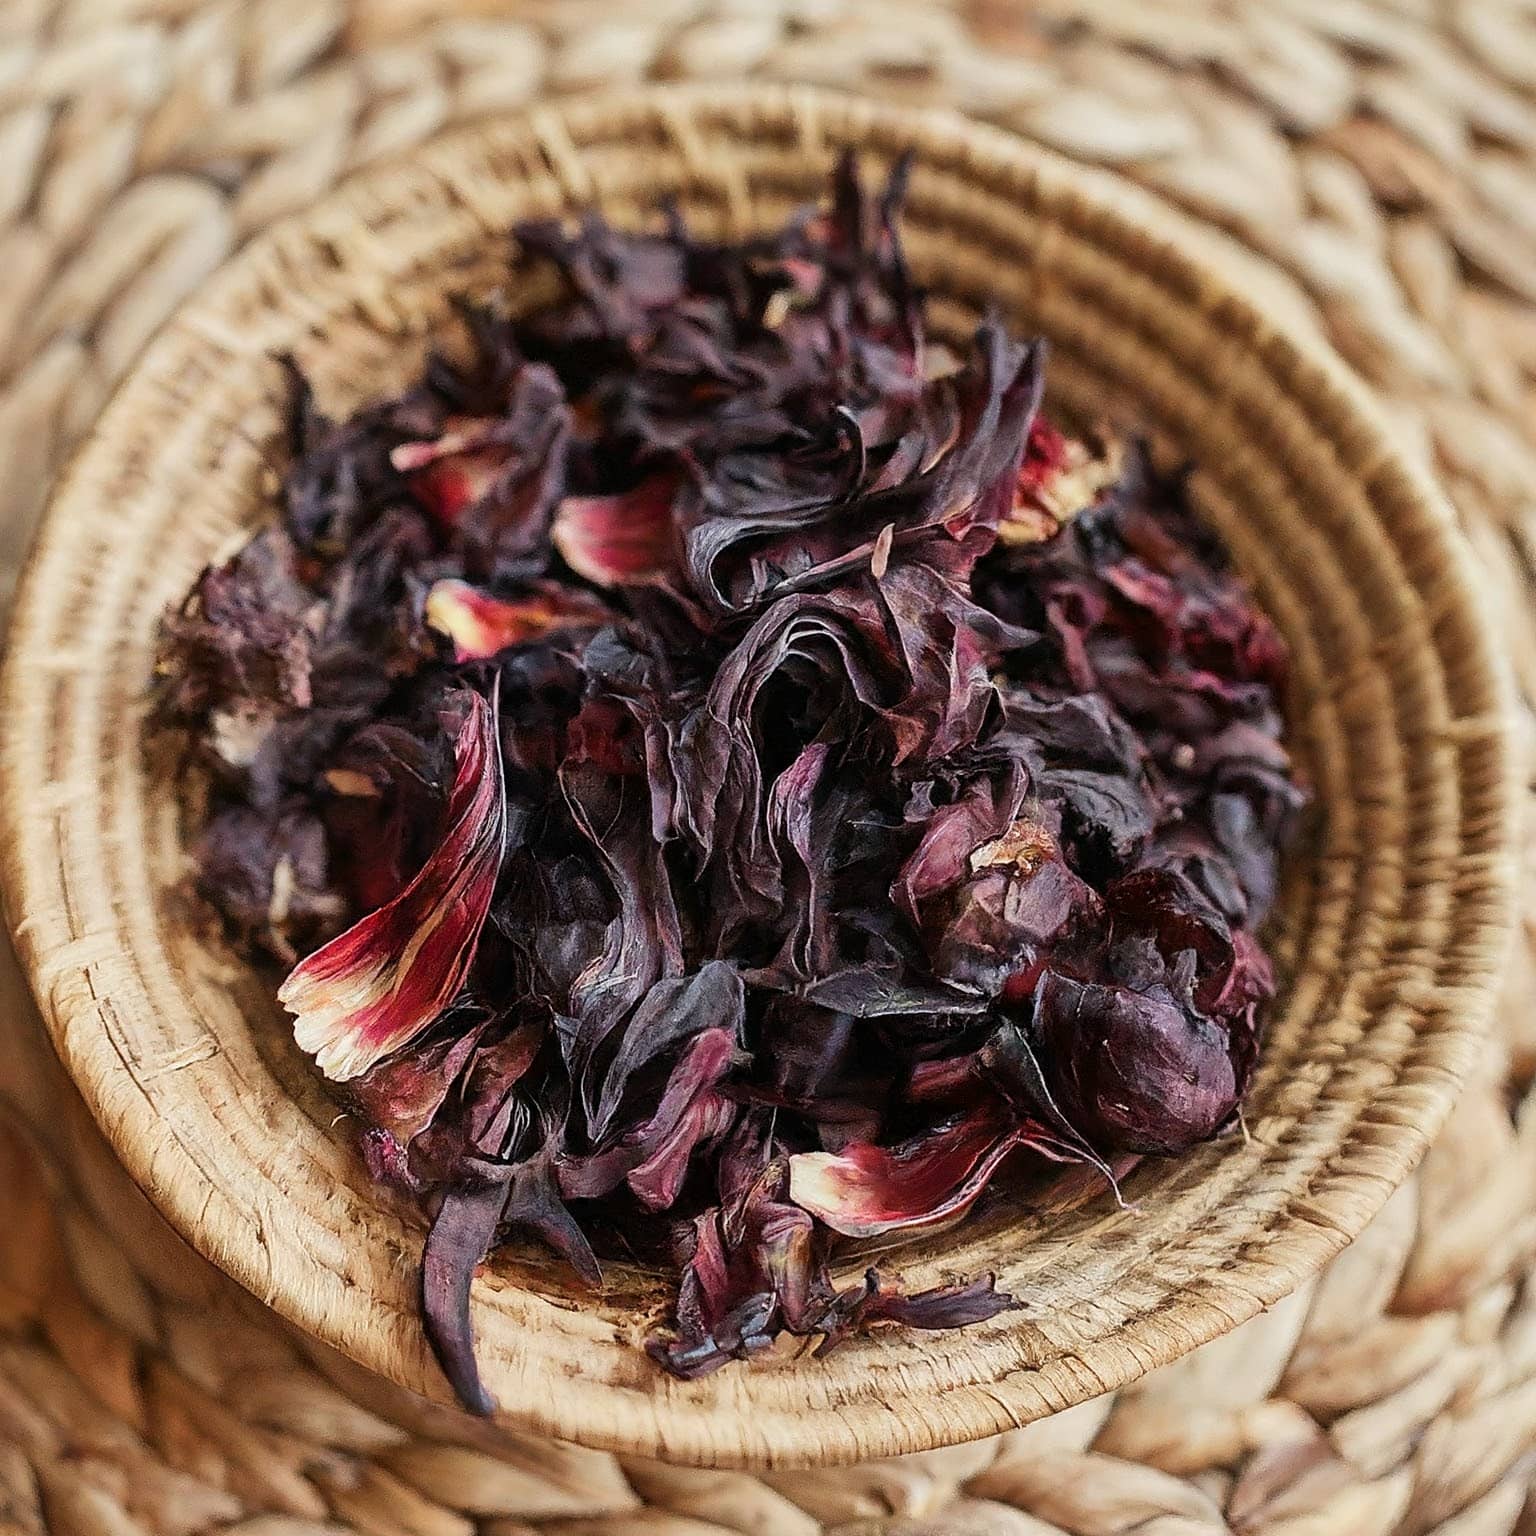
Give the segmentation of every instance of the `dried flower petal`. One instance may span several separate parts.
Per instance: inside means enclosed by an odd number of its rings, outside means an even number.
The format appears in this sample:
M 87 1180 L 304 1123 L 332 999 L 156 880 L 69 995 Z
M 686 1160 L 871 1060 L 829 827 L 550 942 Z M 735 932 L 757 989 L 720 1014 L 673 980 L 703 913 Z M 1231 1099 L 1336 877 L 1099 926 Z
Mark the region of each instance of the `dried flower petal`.
M 468 695 L 466 713 L 455 743 L 456 774 L 448 808 L 448 827 L 436 851 L 400 895 L 303 960 L 279 989 L 278 1000 L 295 1016 L 294 1035 L 299 1047 L 315 1056 L 318 1068 L 335 1082 L 353 1079 L 433 1022 L 457 993 L 469 971 L 489 907 L 503 848 L 504 800 L 494 709 L 479 695 Z
M 167 685 L 169 707 L 178 714 L 206 708 L 250 710 L 252 700 L 268 700 L 302 708 L 311 702 L 317 608 L 313 595 L 298 582 L 294 547 L 277 532 L 258 535 L 226 563 L 208 567 L 187 599 L 162 620 L 162 654 L 157 660 L 157 672 Z M 258 710 L 255 716 L 265 725 L 271 712 Z
M 1043 417 L 1035 418 L 1010 509 L 999 523 L 999 538 L 1006 544 L 1033 544 L 1052 538 L 1062 526 L 1099 500 L 1124 474 L 1124 449 L 1116 439 L 1107 437 L 1095 444 L 1065 435 L 1055 424 Z
M 673 565 L 674 528 L 670 509 L 677 485 L 672 476 L 654 476 L 627 492 L 608 496 L 566 497 L 559 505 L 551 531 L 552 542 L 572 570 L 602 587 L 623 586 L 654 581 Z
M 867 1270 L 863 1284 L 841 1294 L 818 1322 L 825 1337 L 814 1353 L 822 1359 L 846 1339 L 876 1323 L 887 1322 L 922 1329 L 941 1329 L 966 1326 L 989 1319 L 1017 1305 L 1010 1294 L 996 1291 L 996 1274 L 988 1273 L 973 1281 L 942 1286 L 910 1295 L 883 1280 L 877 1269 Z
M 836 1232 L 853 1237 L 872 1237 L 900 1229 L 913 1230 L 937 1224 L 964 1212 L 977 1198 L 996 1167 L 1021 1141 L 1024 1131 L 990 1112 L 981 1112 L 892 1148 L 862 1143 L 850 1145 L 840 1153 L 802 1153 L 790 1159 L 790 1197 Z
M 513 449 L 506 443 L 504 425 L 496 418 L 450 418 L 441 436 L 432 440 L 401 443 L 389 455 L 395 469 L 405 475 L 410 489 L 445 527 L 456 527 L 467 509 L 486 495 L 513 460 Z
M 506 1183 L 486 1182 L 450 1190 L 445 1194 L 425 1244 L 422 1269 L 422 1305 L 427 1334 L 446 1375 L 466 1409 L 487 1417 L 497 1406 L 483 1388 L 476 1365 L 469 1316 L 469 1297 L 474 1271 L 490 1249 L 507 1203 L 509 1191 Z
M 1243 1084 L 1230 1032 L 1158 986 L 1144 990 L 1084 982 L 1047 972 L 1036 994 L 1035 1033 L 1041 1056 L 1050 1063 L 1054 1095 L 1067 1119 L 1094 1145 L 1105 1150 L 1176 1154 L 1215 1134 L 1235 1113 Z
M 490 658 L 510 646 L 526 644 L 560 630 L 597 628 L 613 619 L 608 610 L 582 593 L 567 591 L 547 582 L 514 599 L 499 598 L 458 579 L 446 578 L 435 582 L 426 597 L 424 615 L 427 625 L 451 639 L 456 663 Z
M 378 1063 L 350 1083 L 350 1097 L 372 1126 L 385 1130 L 403 1150 L 432 1124 L 479 1043 L 484 1023 L 434 1041 L 420 1050 L 405 1051 Z

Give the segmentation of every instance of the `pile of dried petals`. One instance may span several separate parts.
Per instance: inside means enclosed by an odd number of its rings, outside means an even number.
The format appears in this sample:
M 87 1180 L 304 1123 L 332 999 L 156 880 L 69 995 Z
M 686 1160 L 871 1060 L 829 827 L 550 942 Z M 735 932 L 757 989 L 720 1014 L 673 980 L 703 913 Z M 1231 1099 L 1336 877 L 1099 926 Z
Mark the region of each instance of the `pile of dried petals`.
M 188 733 L 213 789 L 195 850 L 198 887 L 239 942 L 292 968 L 280 990 L 300 1043 L 346 1099 L 377 1178 L 422 1194 L 435 1213 L 423 1264 L 424 1319 L 464 1402 L 485 1410 L 468 1328 L 469 1277 L 505 1235 L 535 1235 L 596 1282 L 594 1246 L 680 1274 L 675 1319 L 649 1345 L 657 1362 L 688 1377 L 768 1347 L 781 1331 L 836 1342 L 878 1321 L 935 1329 L 983 1320 L 1011 1303 L 986 1277 L 913 1295 L 875 1275 L 839 1292 L 827 1268 L 833 1240 L 929 1230 L 963 1215 L 1009 1157 L 1115 1171 L 1136 1154 L 1175 1154 L 1232 1124 L 1254 1062 L 1271 969 L 1252 933 L 1274 896 L 1277 851 L 1300 801 L 1278 736 L 1284 650 L 1168 479 L 1133 445 L 1069 438 L 1039 413 L 1044 352 L 985 322 L 961 356 L 931 341 L 894 232 L 905 169 L 875 198 L 844 162 L 830 204 L 749 245 L 712 245 L 671 217 L 659 234 L 625 236 L 598 219 L 518 228 L 518 247 L 564 274 L 565 299 L 522 320 L 474 308 L 458 358 L 434 357 L 415 389 L 336 423 L 321 414 L 295 371 L 291 454 L 277 522 L 204 576 L 163 626 L 159 718 Z

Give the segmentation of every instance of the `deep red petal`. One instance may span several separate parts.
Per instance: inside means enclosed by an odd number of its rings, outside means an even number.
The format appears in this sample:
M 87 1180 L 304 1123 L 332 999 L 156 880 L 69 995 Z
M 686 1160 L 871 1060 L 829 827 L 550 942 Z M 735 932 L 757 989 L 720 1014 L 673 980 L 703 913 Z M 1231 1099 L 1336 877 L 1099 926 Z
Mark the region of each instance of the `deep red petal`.
M 598 628 L 612 617 L 602 605 L 585 594 L 545 583 L 518 598 L 499 598 L 459 579 L 441 579 L 431 587 L 425 603 L 425 620 L 430 627 L 447 636 L 453 642 L 455 662 L 486 659 L 510 647 L 536 640 L 560 629 Z
M 455 743 L 456 776 L 450 798 L 448 829 L 439 846 L 401 893 L 301 962 L 279 989 L 279 999 L 295 1017 L 295 1039 L 329 1078 L 351 1080 L 419 1034 L 454 999 L 470 967 L 492 896 L 503 850 L 504 805 L 501 763 L 494 710 L 479 694 L 473 694 Z
M 837 1154 L 821 1152 L 799 1154 L 790 1159 L 790 1198 L 840 1234 L 868 1238 L 894 1230 L 933 1224 L 964 1211 L 978 1197 L 995 1168 L 1020 1141 L 1021 1131 L 987 1110 L 894 1148 L 856 1142 Z
M 550 536 L 571 570 L 602 586 L 634 585 L 652 581 L 672 567 L 675 544 L 672 504 L 677 482 L 671 475 L 654 476 L 628 492 L 609 496 L 564 498 L 557 511 Z

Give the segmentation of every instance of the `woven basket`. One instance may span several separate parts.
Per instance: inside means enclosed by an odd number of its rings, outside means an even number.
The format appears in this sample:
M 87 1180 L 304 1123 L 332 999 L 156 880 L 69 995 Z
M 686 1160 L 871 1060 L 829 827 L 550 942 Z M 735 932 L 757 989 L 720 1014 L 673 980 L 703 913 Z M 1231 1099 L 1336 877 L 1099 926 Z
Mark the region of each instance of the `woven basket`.
M 595 201 L 620 223 L 637 223 L 669 195 L 706 231 L 762 228 L 821 191 L 835 149 L 853 142 L 882 164 L 910 144 L 920 153 L 906 225 L 909 255 L 942 327 L 964 329 L 989 302 L 1053 340 L 1052 388 L 1066 409 L 1135 420 L 1200 463 L 1193 491 L 1289 640 L 1294 656 L 1293 742 L 1322 807 L 1316 843 L 1296 858 L 1278 948 L 1286 974 L 1243 1136 L 1135 1174 L 1126 1211 L 1105 1199 L 1063 1214 L 1003 1201 L 942 1241 L 901 1254 L 911 1284 L 993 1267 L 1029 1308 L 952 1336 L 881 1333 L 816 1364 L 788 1353 L 685 1385 L 661 1377 L 635 1346 L 667 1295 L 658 1277 L 616 1270 L 595 1298 L 534 1252 L 501 1253 L 477 1287 L 475 1316 L 485 1377 L 510 1424 L 589 1444 L 700 1463 L 758 1465 L 863 1459 L 980 1437 L 1096 1395 L 1219 1334 L 1287 1292 L 1362 1228 L 1426 1148 L 1476 1050 L 1511 919 L 1512 755 L 1500 678 L 1448 512 L 1397 459 L 1343 373 L 1298 348 L 1075 169 L 978 126 L 796 90 L 735 86 L 728 92 L 654 92 L 464 132 L 366 178 L 250 246 L 151 345 L 59 489 L 17 607 L 3 695 L 0 844 L 16 942 L 62 1058 L 125 1165 L 181 1234 L 293 1323 L 394 1382 L 441 1400 L 447 1394 L 419 1333 L 413 1281 L 423 1218 L 372 1187 L 260 980 L 203 939 L 175 894 L 184 866 L 176 791 L 143 754 L 142 719 L 155 620 L 209 558 L 265 513 L 284 386 L 273 355 L 294 351 L 335 410 L 400 385 L 450 318 L 452 297 L 505 279 L 507 225 Z

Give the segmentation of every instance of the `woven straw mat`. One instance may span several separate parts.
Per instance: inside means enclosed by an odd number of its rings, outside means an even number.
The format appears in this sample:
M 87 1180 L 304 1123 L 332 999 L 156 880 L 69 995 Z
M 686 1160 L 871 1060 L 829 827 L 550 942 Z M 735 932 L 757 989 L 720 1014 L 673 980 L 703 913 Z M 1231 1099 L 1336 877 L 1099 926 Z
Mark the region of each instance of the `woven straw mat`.
M 1387 406 L 1401 442 L 1453 492 L 1522 687 L 1536 694 L 1536 620 L 1527 591 L 1536 554 L 1536 11 L 1513 0 L 1255 0 L 1255 4 L 1084 0 L 950 7 L 911 0 L 511 5 L 279 0 L 200 6 L 173 0 L 0 0 L 0 566 L 9 584 L 53 472 L 161 319 L 250 233 L 307 204 L 351 170 L 466 118 L 648 76 L 806 78 L 897 99 L 959 105 L 1087 162 L 1119 169 L 1185 210 L 1207 255 L 1284 322 L 1330 340 Z M 46 1052 L 13 965 L 0 969 L 0 1089 L 11 1112 L 0 1119 L 0 1532 L 178 1536 L 219 1528 L 265 1536 L 581 1533 L 988 1533 L 1174 1536 L 1536 1533 L 1536 1096 L 1536 958 L 1528 942 L 1515 953 L 1495 1040 L 1435 1149 L 1372 1226 L 1315 1282 L 1236 1332 L 1121 1392 L 987 1442 L 849 1469 L 767 1475 L 686 1471 L 532 1440 L 484 1439 L 461 1417 L 391 1393 L 295 1336 L 173 1239 L 110 1157 Z

